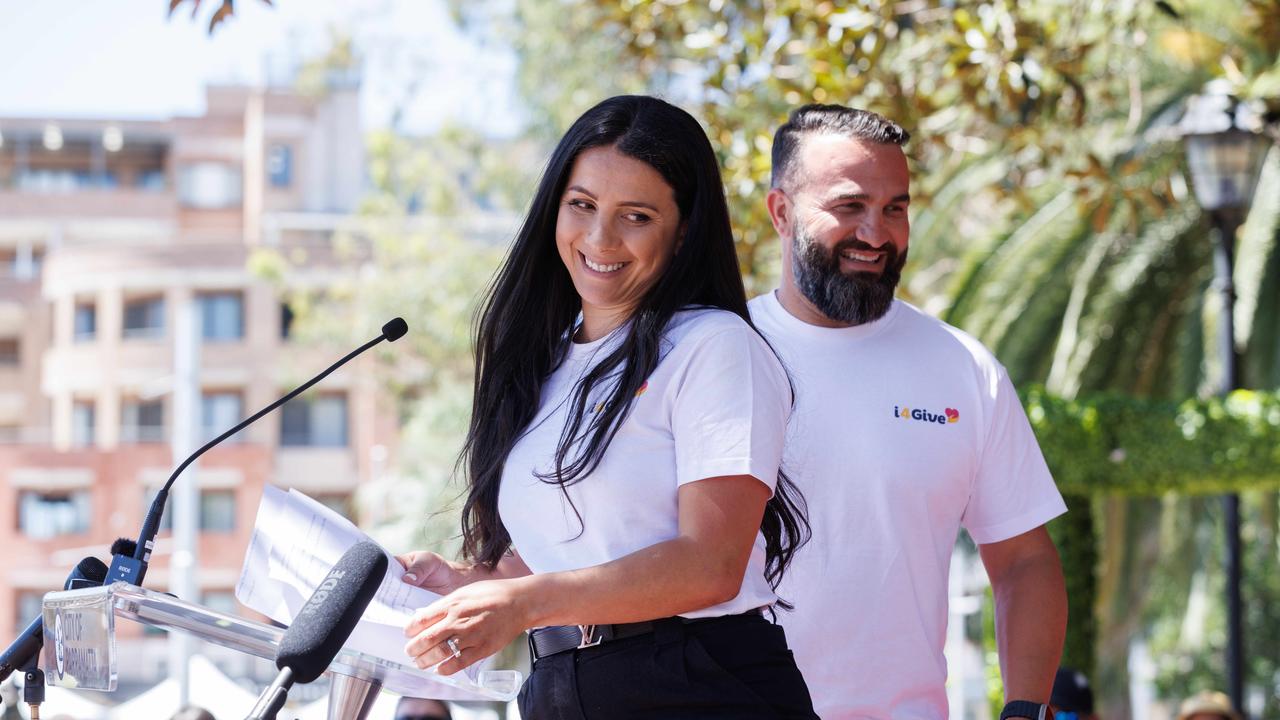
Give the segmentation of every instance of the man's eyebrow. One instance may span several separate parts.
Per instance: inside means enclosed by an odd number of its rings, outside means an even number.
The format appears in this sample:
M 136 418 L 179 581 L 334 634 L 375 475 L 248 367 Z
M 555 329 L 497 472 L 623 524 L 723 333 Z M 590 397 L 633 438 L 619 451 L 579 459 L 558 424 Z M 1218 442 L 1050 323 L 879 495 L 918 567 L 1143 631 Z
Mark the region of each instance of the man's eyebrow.
M 835 196 L 832 201 L 867 201 L 872 199 L 868 193 L 843 193 Z M 890 203 L 910 203 L 910 193 L 904 193 L 891 198 Z

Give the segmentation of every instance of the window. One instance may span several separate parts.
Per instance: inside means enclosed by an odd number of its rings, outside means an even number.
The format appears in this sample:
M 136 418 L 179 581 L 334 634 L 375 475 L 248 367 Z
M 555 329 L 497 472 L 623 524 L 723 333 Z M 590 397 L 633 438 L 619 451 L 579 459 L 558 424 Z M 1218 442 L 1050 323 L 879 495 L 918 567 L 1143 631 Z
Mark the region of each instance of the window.
M 308 399 L 298 398 L 282 407 L 281 424 L 281 444 L 285 446 L 346 447 L 347 443 L 347 404 L 345 395 L 324 395 Z
M 200 530 L 208 532 L 229 532 L 234 530 L 236 526 L 236 513 L 235 494 L 233 490 L 201 490 L 199 506 Z
M 86 447 L 93 444 L 95 433 L 95 404 L 91 401 L 74 401 L 72 409 L 71 444 L 76 447 Z
M 90 520 L 90 496 L 87 490 L 69 491 L 47 491 L 23 490 L 19 497 L 19 530 L 30 538 L 45 539 L 67 534 L 77 534 L 88 532 Z
M 15 634 L 21 633 L 33 619 L 41 615 L 43 607 L 43 597 L 46 591 L 23 590 L 16 593 L 15 602 Z
M 95 305 L 86 303 L 76 305 L 74 314 L 73 341 L 79 342 L 90 341 L 96 337 L 96 310 Z
M 243 337 L 243 306 L 242 297 L 239 292 L 206 293 L 198 297 L 202 326 L 202 335 L 205 340 L 235 340 Z
M 292 147 L 284 144 L 272 144 L 268 150 L 266 162 L 266 170 L 270 186 L 278 188 L 286 188 L 291 185 L 292 171 Z
M 199 209 L 216 209 L 231 208 L 241 204 L 242 180 L 239 168 L 226 164 L 209 162 L 188 165 L 180 169 L 178 179 L 178 197 L 183 206 Z
M 159 338 L 163 336 L 164 330 L 164 299 L 156 297 L 134 300 L 126 303 L 124 310 L 123 337 L 127 339 L 136 339 Z
M 354 509 L 351 495 L 347 494 L 320 494 L 314 496 L 314 499 L 321 504 L 346 518 L 354 518 Z
M 198 503 L 198 525 L 200 532 L 225 532 L 234 531 L 236 527 L 236 508 L 234 491 L 229 489 L 201 489 Z M 158 529 L 163 532 L 172 532 L 173 524 L 174 500 L 171 492 Z M 146 494 L 141 516 L 145 518 L 159 489 L 152 488 Z
M 38 278 L 43 259 L 42 254 L 34 249 L 25 253 L 20 250 L 7 260 L 11 277 L 22 280 L 29 280 Z
M 20 362 L 20 350 L 19 339 L 10 337 L 12 338 L 0 338 L 0 366 L 17 366 Z
M 140 189 L 150 191 L 161 191 L 166 190 L 167 180 L 163 169 L 150 169 L 139 172 L 136 176 L 135 181 L 135 186 Z
M 134 443 L 161 442 L 165 440 L 164 411 L 163 400 L 136 401 L 125 401 L 122 406 L 121 435 L 121 442 Z
M 201 595 L 200 604 L 210 609 L 230 615 L 239 615 L 239 604 L 235 597 L 234 591 L 228 590 L 206 590 Z
M 201 399 L 202 441 L 207 442 L 239 423 L 244 417 L 241 394 L 233 391 L 204 392 Z M 242 442 L 242 433 L 237 433 L 224 442 L 233 443 Z
M 292 327 L 295 317 L 290 305 L 286 302 L 281 303 L 280 339 L 288 339 L 291 335 Z
M 161 520 L 158 528 L 158 532 L 168 532 L 172 530 L 173 518 L 173 495 L 171 491 L 161 516 Z M 145 493 L 144 502 L 140 516 L 144 522 L 158 492 L 158 488 L 151 488 Z

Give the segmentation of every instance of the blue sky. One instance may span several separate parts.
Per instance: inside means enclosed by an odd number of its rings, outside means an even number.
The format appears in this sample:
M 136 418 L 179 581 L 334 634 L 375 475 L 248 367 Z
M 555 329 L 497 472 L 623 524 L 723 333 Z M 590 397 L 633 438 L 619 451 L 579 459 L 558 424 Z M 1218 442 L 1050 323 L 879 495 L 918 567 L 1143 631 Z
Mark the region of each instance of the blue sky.
M 196 20 L 191 20 L 189 3 L 167 20 L 165 0 L 0 0 L 0 116 L 154 118 L 200 113 L 203 108 L 203 86 L 209 82 L 262 82 L 269 67 L 286 67 L 290 58 L 312 56 L 326 47 L 332 26 L 352 34 L 366 57 L 362 103 L 366 128 L 385 126 L 396 103 L 407 102 L 402 128 L 411 133 L 427 133 L 450 120 L 480 127 L 493 134 L 508 135 L 520 126 L 514 91 L 515 57 L 504 48 L 485 48 L 456 30 L 441 0 L 275 0 L 273 8 L 255 0 L 237 0 L 236 15 L 209 37 L 206 23 L 218 0 L 204 0 Z

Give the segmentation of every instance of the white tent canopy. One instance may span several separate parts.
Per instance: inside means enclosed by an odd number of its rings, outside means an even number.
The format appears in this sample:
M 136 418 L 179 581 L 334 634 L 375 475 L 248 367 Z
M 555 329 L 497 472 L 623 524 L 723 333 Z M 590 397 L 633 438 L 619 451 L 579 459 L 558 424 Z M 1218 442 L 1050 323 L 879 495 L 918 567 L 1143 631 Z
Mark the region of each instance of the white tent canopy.
M 249 713 L 256 701 L 256 695 L 243 688 L 225 676 L 211 661 L 200 655 L 190 657 L 190 678 L 189 701 L 191 705 L 202 707 L 218 718 L 243 718 Z M 162 719 L 170 717 L 179 710 L 179 690 L 177 680 L 169 678 L 129 701 L 113 708 L 104 717 L 110 720 L 135 720 L 139 718 L 149 718 Z

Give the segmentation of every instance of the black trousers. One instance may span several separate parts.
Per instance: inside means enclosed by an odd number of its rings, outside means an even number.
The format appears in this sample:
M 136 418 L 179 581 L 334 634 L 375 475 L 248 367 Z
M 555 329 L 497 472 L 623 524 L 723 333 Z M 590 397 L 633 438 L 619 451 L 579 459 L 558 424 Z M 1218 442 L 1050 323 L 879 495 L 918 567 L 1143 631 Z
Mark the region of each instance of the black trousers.
M 522 720 L 818 720 L 806 685 L 787 646 L 783 628 L 756 614 L 728 616 L 689 623 L 674 618 L 659 621 L 653 633 L 605 643 L 595 647 L 563 652 L 537 660 L 518 698 Z

